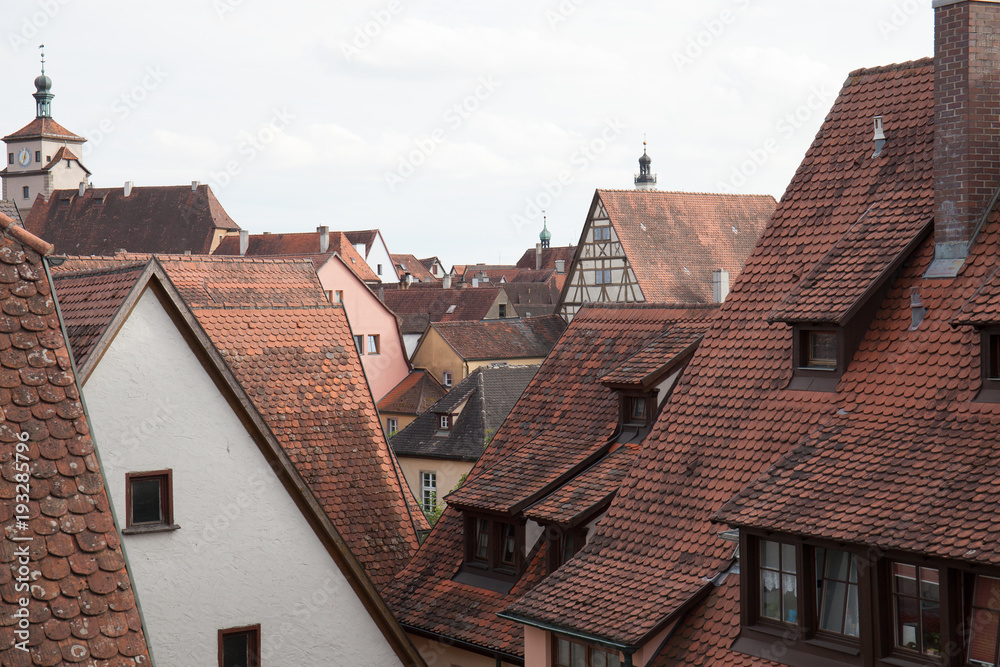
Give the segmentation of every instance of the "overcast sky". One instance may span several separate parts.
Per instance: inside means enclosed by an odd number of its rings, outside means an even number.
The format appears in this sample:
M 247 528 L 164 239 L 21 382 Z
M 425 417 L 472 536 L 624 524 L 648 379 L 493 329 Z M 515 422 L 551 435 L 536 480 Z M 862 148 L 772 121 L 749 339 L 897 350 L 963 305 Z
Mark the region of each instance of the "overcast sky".
M 623 2 L 619 0 L 505 0 L 501 2 L 410 0 L 175 0 L 153 3 L 120 0 L 4 0 L 2 133 L 11 133 L 34 118 L 33 81 L 38 71 L 38 44 L 46 43 L 46 70 L 53 80 L 53 118 L 89 140 L 84 159 L 96 186 L 175 185 L 197 180 L 209 183 L 232 218 L 252 232 L 308 231 L 323 223 L 334 229 L 380 228 L 391 252 L 440 257 L 447 267 L 454 263 L 512 263 L 537 241 L 544 207 L 555 246 L 577 242 L 595 188 L 632 188 L 644 135 L 661 190 L 782 194 L 849 71 L 932 55 L 933 18 L 929 0 L 724 0 Z

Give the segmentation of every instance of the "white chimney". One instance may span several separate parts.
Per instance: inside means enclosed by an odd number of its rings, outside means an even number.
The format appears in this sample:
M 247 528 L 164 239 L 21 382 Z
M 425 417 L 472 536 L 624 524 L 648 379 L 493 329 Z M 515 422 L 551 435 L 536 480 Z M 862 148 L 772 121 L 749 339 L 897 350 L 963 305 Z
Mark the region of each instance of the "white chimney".
M 445 289 L 450 289 L 452 286 L 452 275 L 444 275 L 442 282 L 442 287 Z
M 240 256 L 245 256 L 248 250 L 249 244 L 249 231 L 245 229 L 241 229 L 239 232 L 239 252 Z
M 124 184 L 124 197 L 129 197 L 133 187 L 133 181 L 126 181 Z
M 713 303 L 723 303 L 729 292 L 729 272 L 724 269 L 718 269 L 713 272 Z
M 565 272 L 565 260 L 558 259 L 560 260 L 555 260 L 555 269 L 557 274 L 561 274 Z
M 479 279 L 477 278 L 473 278 L 472 281 L 472 287 L 474 288 L 478 288 L 479 284 Z
M 191 188 L 192 192 L 196 192 L 201 182 L 197 181 L 192 181 L 191 184 Z
M 320 254 L 326 253 L 329 249 L 329 226 L 318 226 L 317 229 L 319 236 Z
M 78 196 L 82 197 L 85 193 L 87 188 L 87 184 L 85 181 L 81 181 L 79 185 L 78 192 Z
M 542 244 L 537 242 L 536 246 L 535 251 L 536 260 L 535 265 L 536 270 L 540 270 L 542 265 Z

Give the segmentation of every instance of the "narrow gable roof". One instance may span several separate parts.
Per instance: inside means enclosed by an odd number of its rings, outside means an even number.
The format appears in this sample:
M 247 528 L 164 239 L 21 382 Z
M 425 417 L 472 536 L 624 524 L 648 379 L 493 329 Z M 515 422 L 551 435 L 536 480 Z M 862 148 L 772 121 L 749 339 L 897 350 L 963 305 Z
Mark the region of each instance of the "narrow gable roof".
M 481 320 L 487 316 L 492 306 L 501 294 L 501 287 L 483 287 L 472 289 L 425 287 L 414 287 L 409 289 L 385 289 L 381 294 L 382 300 L 391 311 L 402 319 L 402 333 L 422 333 L 430 322 L 439 322 Z
M 447 390 L 436 380 L 431 373 L 423 369 L 417 369 L 412 371 L 395 387 L 378 402 L 377 408 L 380 413 L 407 414 L 417 415 L 422 413 L 446 394 Z
M 203 184 L 194 189 L 189 186 L 133 187 L 127 198 L 123 188 L 95 188 L 87 190 L 81 197 L 77 190 L 55 190 L 47 200 L 37 198 L 25 222 L 25 227 L 34 234 L 50 239 L 60 254 L 109 255 L 120 249 L 142 253 L 181 253 L 188 251 L 197 254 L 209 254 L 217 230 L 234 231 L 240 229 L 222 207 L 209 186 Z
M 0 439 L 4 453 L 1 466 L 7 514 L 0 583 L 4 590 L 4 616 L 12 621 L 22 607 L 27 613 L 29 638 L 18 637 L 16 622 L 6 623 L 0 635 L 0 658 L 5 665 L 49 665 L 86 662 L 99 666 L 151 664 L 141 620 L 88 423 L 42 256 L 52 252 L 53 247 L 15 225 L 5 216 L 0 216 L 0 307 L 0 347 L 3 367 L 0 371 Z M 31 487 L 24 520 L 16 517 L 16 484 Z M 30 581 L 27 607 L 19 606 L 15 582 Z M 31 476 L 24 482 L 17 467 L 26 462 Z M 18 444 L 26 436 L 25 448 Z
M 320 236 L 318 232 L 275 234 L 251 234 L 248 238 L 248 247 L 244 256 L 253 257 L 278 257 L 311 259 L 317 271 L 323 267 L 333 255 L 339 255 L 347 266 L 364 282 L 378 283 L 382 280 L 369 266 L 353 246 L 343 232 L 328 232 L 328 244 L 327 252 L 321 252 Z M 217 255 L 240 256 L 240 240 L 238 234 L 224 237 L 212 254 Z

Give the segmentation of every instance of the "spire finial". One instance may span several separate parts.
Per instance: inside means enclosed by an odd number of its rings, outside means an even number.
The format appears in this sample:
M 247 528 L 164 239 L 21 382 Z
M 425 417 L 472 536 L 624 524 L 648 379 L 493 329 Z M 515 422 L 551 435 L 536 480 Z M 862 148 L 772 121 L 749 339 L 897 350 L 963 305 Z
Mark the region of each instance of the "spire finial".
M 44 67 L 45 61 L 44 44 L 39 45 L 41 60 L 41 74 L 33 80 L 37 91 L 32 95 L 36 100 L 36 117 L 51 117 L 51 101 L 53 97 L 51 92 L 52 82 L 50 78 L 46 75 Z
M 550 246 L 551 234 L 547 228 L 547 216 L 545 210 L 542 210 L 543 216 L 543 229 L 539 235 L 539 239 L 541 243 L 541 248 L 547 248 Z
M 41 60 L 41 72 L 44 76 L 45 70 L 44 68 L 45 62 L 44 43 L 39 45 Z

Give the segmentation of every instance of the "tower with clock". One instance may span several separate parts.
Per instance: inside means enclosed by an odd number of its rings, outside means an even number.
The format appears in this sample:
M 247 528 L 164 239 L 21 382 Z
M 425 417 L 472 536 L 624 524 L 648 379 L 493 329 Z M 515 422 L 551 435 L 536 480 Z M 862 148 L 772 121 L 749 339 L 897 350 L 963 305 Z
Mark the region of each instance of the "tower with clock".
M 85 139 L 69 131 L 54 121 L 51 114 L 52 81 L 45 73 L 43 52 L 41 73 L 35 80 L 36 118 L 23 128 L 3 138 L 7 149 L 7 166 L 1 173 L 3 199 L 15 202 L 22 218 L 26 220 L 31 207 L 39 193 L 47 200 L 54 190 L 77 188 L 80 183 L 89 183 L 90 171 L 79 161 Z

